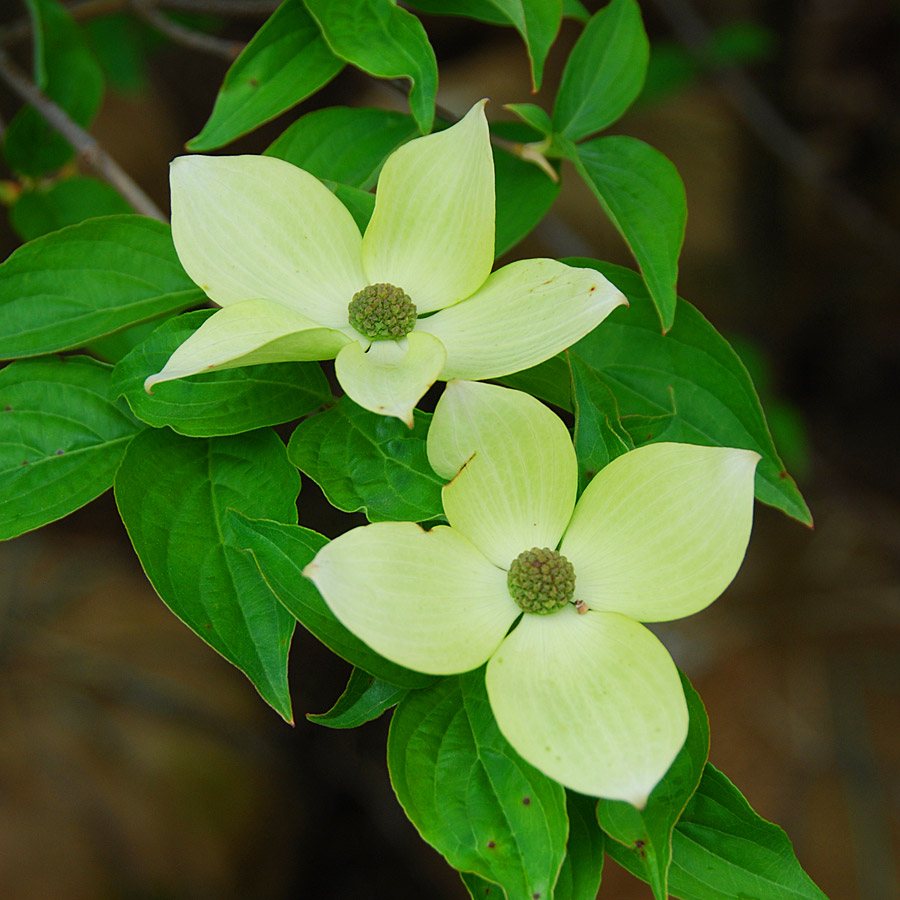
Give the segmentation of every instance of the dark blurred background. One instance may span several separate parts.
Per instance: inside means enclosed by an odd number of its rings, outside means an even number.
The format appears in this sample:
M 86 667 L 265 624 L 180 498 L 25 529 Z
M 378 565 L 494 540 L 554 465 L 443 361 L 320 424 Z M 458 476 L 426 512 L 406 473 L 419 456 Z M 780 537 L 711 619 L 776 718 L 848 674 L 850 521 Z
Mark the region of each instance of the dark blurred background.
M 635 109 L 611 130 L 643 138 L 674 159 L 686 183 L 689 213 L 679 290 L 732 339 L 757 379 L 779 446 L 814 512 L 814 532 L 760 505 L 747 560 L 732 588 L 702 615 L 658 629 L 707 702 L 712 732 L 711 759 L 733 779 L 760 813 L 785 827 L 804 866 L 832 900 L 896 900 L 900 891 L 900 463 L 894 429 L 900 385 L 900 5 L 892 0 L 640 0 L 655 49 L 648 89 Z M 259 700 L 249 683 L 176 620 L 152 593 L 107 495 L 65 520 L 0 546 L 0 895 L 15 900 L 234 900 L 464 898 L 457 876 L 418 837 L 393 798 L 384 763 L 386 719 L 348 733 L 307 724 L 302 714 L 326 710 L 342 690 L 348 667 L 299 631 L 293 642 L 291 682 L 297 725 L 289 728 Z M 123 167 L 167 209 L 167 163 L 203 125 L 227 67 L 225 59 L 154 39 L 144 24 L 138 38 L 147 58 L 146 76 L 110 90 L 93 132 Z M 530 97 L 526 54 L 516 33 L 451 18 L 426 20 L 441 63 L 440 104 L 457 113 L 487 95 L 492 118 L 503 118 L 502 103 L 532 100 L 549 106 L 577 26 L 565 22 L 541 94 Z M 565 170 L 563 191 L 549 218 L 510 257 L 587 255 L 631 265 L 623 245 L 573 171 Z M 347 70 L 311 101 L 227 149 L 258 153 L 303 111 L 339 103 L 401 107 L 402 98 L 357 73 Z M 309 480 L 301 496 L 301 521 L 335 536 L 350 520 L 329 511 Z M 650 898 L 650 890 L 608 862 L 600 898 Z M 199 22 L 225 40 L 249 40 L 262 19 L 245 16 Z M 19 243 L 0 214 L 0 247 L 4 259 Z M 0 7 L 0 23 L 17 22 L 25 7 L 7 0 Z M 22 65 L 29 64 L 28 41 L 11 41 L 7 48 Z M 0 89 L 0 113 L 7 122 L 18 104 Z M 81 2 L 83 22 L 101 7 Z

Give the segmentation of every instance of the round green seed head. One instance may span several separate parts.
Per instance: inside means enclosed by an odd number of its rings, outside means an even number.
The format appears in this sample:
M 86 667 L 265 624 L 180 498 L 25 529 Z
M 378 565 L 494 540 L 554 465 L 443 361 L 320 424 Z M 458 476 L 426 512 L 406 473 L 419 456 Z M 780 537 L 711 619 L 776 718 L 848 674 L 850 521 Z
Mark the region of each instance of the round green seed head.
M 572 601 L 574 594 L 575 577 L 572 564 L 556 550 L 535 547 L 522 553 L 514 560 L 509 569 L 507 583 L 511 596 L 526 613 L 547 614 L 556 611 Z
M 396 340 L 405 336 L 413 330 L 417 316 L 416 307 L 402 289 L 390 284 L 371 284 L 354 295 L 348 307 L 350 325 L 371 340 Z

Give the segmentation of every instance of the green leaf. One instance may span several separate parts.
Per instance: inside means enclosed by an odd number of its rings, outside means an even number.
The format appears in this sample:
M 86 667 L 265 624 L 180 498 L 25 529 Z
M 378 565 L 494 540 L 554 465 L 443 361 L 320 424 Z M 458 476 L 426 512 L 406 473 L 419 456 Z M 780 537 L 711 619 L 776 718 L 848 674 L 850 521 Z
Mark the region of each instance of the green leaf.
M 769 900 L 827 900 L 826 896 L 805 873 L 795 855 L 790 841 L 782 829 L 757 815 L 731 781 L 711 764 L 707 763 L 700 783 L 674 830 L 672 840 L 673 855 L 669 876 L 669 892 L 682 900 L 746 900 L 751 897 Z M 638 877 L 644 877 L 633 854 L 615 842 L 607 842 L 607 850 L 614 859 Z
M 200 133 L 187 144 L 192 151 L 204 151 L 223 146 L 291 108 L 317 91 L 337 75 L 344 65 L 330 50 L 318 27 L 301 0 L 284 0 L 230 67 L 217 96 L 212 113 Z
M 93 219 L 44 236 L 19 248 L 0 267 L 0 359 L 39 355 L 78 347 L 122 328 L 202 302 L 206 296 L 188 277 L 177 258 L 168 226 L 154 220 L 132 215 Z
M 553 115 L 553 128 L 574 142 L 607 127 L 620 118 L 640 93 L 646 73 L 649 55 L 649 45 L 637 0 L 613 0 L 592 17 L 569 56 L 556 99 Z
M 664 331 L 671 329 L 675 314 L 678 259 L 683 241 L 686 217 L 686 201 L 684 187 L 676 168 L 663 154 L 639 140 L 624 135 L 601 138 L 578 146 L 574 160 L 577 170 L 595 195 L 607 215 L 625 240 L 637 262 L 656 306 Z
M 560 192 L 560 183 L 553 181 L 535 165 L 504 150 L 492 145 L 495 170 L 496 212 L 495 237 L 495 257 L 505 253 L 526 236 L 544 217 Z M 512 123 L 503 123 L 492 128 L 494 132 L 506 138 L 519 139 L 524 132 L 531 132 Z
M 488 702 L 481 670 L 441 679 L 432 686 L 404 697 L 393 716 L 388 739 L 388 763 L 391 780 L 401 805 L 424 839 L 442 853 L 457 870 L 472 872 L 503 887 L 509 900 L 531 900 L 536 896 L 550 898 L 563 860 L 568 829 L 564 788 L 522 760 L 499 732 Z
M 0 540 L 5 540 L 65 516 L 107 491 L 129 442 L 141 428 L 122 404 L 111 401 L 109 390 L 111 367 L 82 356 L 16 361 L 0 371 Z
M 599 375 L 574 353 L 569 353 L 568 357 L 571 370 L 573 403 L 575 415 L 574 444 L 579 468 L 579 490 L 583 490 L 596 473 L 616 457 L 634 448 L 634 443 L 620 421 L 615 396 Z
M 251 516 L 270 516 L 289 522 L 297 520 L 295 500 L 300 488 L 298 473 L 288 462 L 282 442 L 273 431 L 266 429 L 235 436 L 192 440 L 165 429 L 147 429 L 130 444 L 115 480 L 115 495 L 120 514 L 143 567 L 154 588 L 173 613 L 220 654 L 244 672 L 262 696 L 288 722 L 293 721 L 287 678 L 287 658 L 295 621 L 267 587 L 252 556 L 239 548 L 230 531 L 225 512 L 232 508 Z
M 416 17 L 390 0 L 346 0 L 338 4 L 330 0 L 305 0 L 307 8 L 318 23 L 324 37 L 334 54 L 371 75 L 381 78 L 406 78 L 410 83 L 409 103 L 411 111 L 422 133 L 428 133 L 432 127 L 438 75 L 437 64 L 434 53 L 424 28 Z
M 331 107 L 306 114 L 290 126 L 267 149 L 264 154 L 285 160 L 309 172 L 321 180 L 328 180 L 368 190 L 374 186 L 383 163 L 389 154 L 420 132 L 409 114 L 371 108 Z
M 147 87 L 146 67 L 147 61 L 147 49 L 142 29 L 149 27 L 128 13 L 123 12 L 105 15 L 85 20 L 82 27 L 90 45 L 110 85 L 122 93 L 137 94 Z
M 532 83 L 535 93 L 541 86 L 546 57 L 558 33 L 563 12 L 562 0 L 415 0 L 410 5 L 424 12 L 436 15 L 464 16 L 492 24 L 513 26 L 520 34 L 526 46 L 531 63 Z
M 505 385 L 535 396 L 563 410 L 573 411 L 571 391 L 571 370 L 564 354 L 560 354 L 534 367 L 496 379 Z
M 371 193 L 349 185 L 326 182 L 327 187 L 331 188 L 351 214 L 360 231 L 364 232 L 374 211 L 375 203 L 375 195 Z
M 672 416 L 672 427 L 666 430 L 666 439 L 696 444 L 751 449 L 763 455 L 756 473 L 756 496 L 761 501 L 778 508 L 807 525 L 813 522 L 809 510 L 794 482 L 787 473 L 773 443 L 757 394 L 745 367 L 728 343 L 692 305 L 679 299 L 675 324 L 666 336 L 660 334 L 654 307 L 640 278 L 631 270 L 605 263 L 583 259 L 567 259 L 567 264 L 593 267 L 610 279 L 629 299 L 630 307 L 619 307 L 600 326 L 573 347 L 574 352 L 599 373 L 615 395 L 624 424 L 630 416 Z M 543 372 L 526 377 L 540 384 L 547 374 Z
M 642 811 L 625 802 L 603 799 L 599 800 L 596 816 L 601 828 L 612 838 L 628 850 L 645 880 L 650 884 L 656 900 L 665 900 L 668 896 L 668 873 L 672 855 L 672 832 L 684 809 L 700 782 L 708 756 L 709 746 L 709 723 L 701 699 L 684 674 L 680 673 L 690 716 L 688 733 L 684 745 L 664 777 L 651 792 L 646 806 Z
M 497 884 L 484 879 L 473 873 L 464 871 L 459 873 L 462 881 L 468 892 L 471 900 L 506 900 L 506 892 Z
M 590 14 L 586 7 L 578 0 L 563 0 L 563 17 L 583 22 L 587 22 L 590 18 Z
M 137 417 L 155 427 L 167 425 L 180 434 L 197 437 L 235 434 L 300 418 L 331 400 L 332 395 L 327 380 L 318 364 L 304 362 L 257 365 L 201 374 L 155 385 L 151 395 L 143 387 L 146 377 L 160 370 L 174 350 L 214 314 L 214 310 L 199 310 L 165 321 L 144 341 L 116 365 L 112 387 L 117 395 L 123 395 Z
M 394 706 L 408 693 L 408 689 L 396 686 L 380 680 L 361 669 L 354 667 L 345 690 L 331 709 L 324 714 L 307 714 L 306 718 L 312 722 L 328 727 L 340 729 L 357 727 L 375 719 Z
M 110 184 L 95 178 L 76 176 L 52 184 L 49 188 L 37 187 L 22 194 L 10 210 L 10 221 L 13 228 L 23 240 L 28 241 L 70 225 L 76 224 L 93 217 L 131 213 L 131 207 Z
M 57 0 L 26 0 L 33 26 L 35 82 L 40 89 L 79 125 L 86 126 L 92 121 L 102 102 L 104 87 L 102 71 L 72 17 Z M 10 167 L 25 175 L 37 177 L 60 168 L 74 155 L 75 150 L 33 107 L 27 106 L 19 111 L 9 124 L 4 136 L 3 153 Z
M 523 122 L 536 130 L 543 135 L 550 135 L 553 130 L 553 125 L 549 115 L 543 108 L 535 104 L 527 103 L 513 103 L 509 104 L 505 104 L 504 108 L 512 112 Z
M 597 799 L 566 790 L 566 804 L 569 821 L 569 833 L 566 856 L 553 893 L 553 900 L 595 900 L 601 883 L 604 854 L 604 836 L 597 824 L 595 812 Z
M 410 429 L 398 419 L 369 412 L 343 396 L 334 407 L 301 422 L 290 439 L 288 450 L 291 461 L 320 486 L 331 504 L 346 512 L 363 511 L 371 521 L 428 521 L 442 516 L 441 491 L 444 481 L 435 474 L 428 463 L 425 442 L 431 415 L 416 411 L 414 428 Z
M 304 627 L 335 653 L 355 666 L 388 683 L 402 688 L 418 688 L 432 684 L 434 677 L 407 669 L 383 658 L 343 626 L 336 618 L 312 583 L 302 575 L 302 570 L 328 541 L 322 535 L 297 525 L 288 525 L 260 519 L 252 520 L 231 510 L 228 520 L 238 546 L 251 552 L 264 579 L 280 602 Z

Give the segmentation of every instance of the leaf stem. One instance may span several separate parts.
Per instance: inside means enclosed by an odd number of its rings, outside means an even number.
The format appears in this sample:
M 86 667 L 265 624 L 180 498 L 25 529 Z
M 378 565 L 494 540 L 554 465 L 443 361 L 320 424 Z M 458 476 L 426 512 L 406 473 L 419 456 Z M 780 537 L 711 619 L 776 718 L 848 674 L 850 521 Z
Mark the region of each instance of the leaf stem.
M 99 144 L 96 139 L 70 118 L 66 112 L 51 100 L 19 69 L 4 50 L 0 47 L 0 78 L 23 100 L 34 107 L 47 123 L 70 142 L 76 150 L 80 160 L 113 186 L 130 205 L 139 213 L 164 222 L 168 219 L 146 194 Z
M 157 9 L 154 0 L 128 0 L 128 8 L 148 24 L 177 44 L 205 53 L 223 58 L 230 62 L 236 59 L 245 46 L 243 42 L 223 39 L 187 27 L 169 18 Z

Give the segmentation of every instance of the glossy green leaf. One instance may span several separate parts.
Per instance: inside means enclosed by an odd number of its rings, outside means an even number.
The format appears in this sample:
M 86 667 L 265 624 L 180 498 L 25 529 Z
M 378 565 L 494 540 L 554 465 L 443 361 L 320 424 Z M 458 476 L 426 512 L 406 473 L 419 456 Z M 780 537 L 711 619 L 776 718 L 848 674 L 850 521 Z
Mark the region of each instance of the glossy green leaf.
M 686 900 L 823 900 L 828 899 L 803 870 L 794 853 L 790 840 L 782 829 L 757 815 L 731 781 L 711 764 L 707 763 L 700 783 L 673 832 L 672 841 L 673 856 L 669 876 L 669 891 L 673 896 Z M 609 841 L 606 849 L 614 859 L 638 877 L 644 877 L 635 855 L 617 843 Z
M 115 478 L 115 497 L 122 518 L 148 579 L 168 607 L 203 640 L 245 673 L 265 700 L 290 723 L 292 717 L 287 678 L 287 658 L 295 620 L 267 587 L 252 556 L 241 549 L 231 533 L 226 514 L 230 508 L 251 516 L 269 516 L 289 523 L 297 520 L 295 500 L 300 488 L 299 476 L 287 459 L 283 443 L 273 431 L 265 429 L 234 436 L 192 440 L 165 429 L 147 429 L 131 443 Z
M 402 113 L 372 108 L 330 107 L 306 114 L 284 131 L 266 150 L 265 154 L 285 160 L 306 170 L 318 178 L 368 190 L 375 185 L 380 169 L 388 155 L 399 146 L 420 133 L 411 116 Z
M 634 444 L 621 422 L 614 394 L 597 373 L 574 353 L 569 353 L 568 357 L 571 369 L 573 402 L 575 415 L 575 425 L 573 441 L 578 461 L 579 477 L 579 491 L 583 489 L 596 473 L 616 457 L 634 448 Z
M 7 539 L 67 515 L 108 490 L 127 446 L 141 427 L 122 404 L 109 399 L 110 367 L 83 356 L 16 361 L 0 371 L 0 540 Z
M 86 126 L 91 122 L 102 102 L 104 87 L 103 75 L 80 30 L 69 13 L 57 0 L 26 0 L 33 26 L 34 44 L 34 79 L 38 87 L 79 125 Z M 9 124 L 4 134 L 3 153 L 10 167 L 25 175 L 36 177 L 60 168 L 74 156 L 75 149 L 31 106 L 20 110 Z
M 28 241 L 70 225 L 76 224 L 93 217 L 131 213 L 131 207 L 110 184 L 99 179 L 88 177 L 77 176 L 54 183 L 46 189 L 39 186 L 32 190 L 24 192 L 10 209 L 10 223 L 22 240 Z
M 506 900 L 506 892 L 497 884 L 470 872 L 461 871 L 460 874 L 461 879 L 469 894 L 471 900 Z
M 305 362 L 266 364 L 206 373 L 155 385 L 152 395 L 146 392 L 143 385 L 146 377 L 162 368 L 171 353 L 215 312 L 211 310 L 200 310 L 167 320 L 148 338 L 117 364 L 113 377 L 113 389 L 117 395 L 123 395 L 136 416 L 154 427 L 169 426 L 178 433 L 198 437 L 235 434 L 300 418 L 331 400 L 331 393 L 327 380 L 318 364 Z
M 345 63 L 331 52 L 318 27 L 301 0 L 284 0 L 230 67 L 216 99 L 212 113 L 200 133 L 187 144 L 188 148 L 195 151 L 214 149 L 230 142 L 294 106 L 317 91 L 338 74 Z
M 152 219 L 131 215 L 93 219 L 47 235 L 20 247 L 0 267 L 0 359 L 40 355 L 77 347 L 131 325 L 202 302 L 206 296 L 187 276 L 176 256 L 169 227 Z
M 265 581 L 287 610 L 311 633 L 334 652 L 355 666 L 392 685 L 407 688 L 425 687 L 434 681 L 434 677 L 410 670 L 384 659 L 349 631 L 337 620 L 312 583 L 302 575 L 302 570 L 328 541 L 322 535 L 297 525 L 287 525 L 272 521 L 250 519 L 232 511 L 228 518 L 238 546 L 251 552 Z
M 672 833 L 679 818 L 700 782 L 708 756 L 709 744 L 709 724 L 702 701 L 684 674 L 680 672 L 690 717 L 689 731 L 683 747 L 664 777 L 651 792 L 646 807 L 642 810 L 620 801 L 601 799 L 597 805 L 596 818 L 602 828 L 612 839 L 628 849 L 645 879 L 651 886 L 656 900 L 665 900 L 668 896 L 668 873 L 672 855 Z
M 563 0 L 563 17 L 583 22 L 587 22 L 590 18 L 590 14 L 586 7 L 578 0 Z
M 375 195 L 367 191 L 349 185 L 326 182 L 326 185 L 333 189 L 336 195 L 348 210 L 359 228 L 360 232 L 364 232 L 373 214 L 375 205 Z
M 522 121 L 543 135 L 549 135 L 553 130 L 553 124 L 548 113 L 541 107 L 535 104 L 527 103 L 514 103 L 512 104 L 505 104 L 504 108 L 512 112 Z
M 542 82 L 545 60 L 558 32 L 563 12 L 562 0 L 415 0 L 410 5 L 424 12 L 436 15 L 464 16 L 493 24 L 514 26 L 520 34 L 527 48 L 531 65 L 533 91 L 539 90 Z
M 340 729 L 357 727 L 377 718 L 400 701 L 409 690 L 383 681 L 358 668 L 354 668 L 344 692 L 328 712 L 321 714 L 307 714 L 306 718 L 312 722 L 328 727 Z
M 591 18 L 571 53 L 565 68 L 553 111 L 554 129 L 570 140 L 577 141 L 607 127 L 620 118 L 642 90 L 649 57 L 649 45 L 637 0 L 613 0 Z
M 604 855 L 604 836 L 597 824 L 595 812 L 597 799 L 566 790 L 566 805 L 569 822 L 569 835 L 566 855 L 553 894 L 553 900 L 595 900 L 601 883 Z
M 535 396 L 563 410 L 573 411 L 571 391 L 571 370 L 564 354 L 559 354 L 534 367 L 495 379 L 505 385 Z
M 678 259 L 683 241 L 686 217 L 686 201 L 684 187 L 676 168 L 663 154 L 639 140 L 624 135 L 601 138 L 578 146 L 574 161 L 577 169 L 629 247 L 639 266 L 665 331 L 671 329 L 675 314 Z
M 428 133 L 432 127 L 438 75 L 435 55 L 421 22 L 413 15 L 390 0 L 346 0 L 338 4 L 330 0 L 305 0 L 306 7 L 318 23 L 325 40 L 335 55 L 369 74 L 379 78 L 404 78 L 410 82 L 409 102 L 411 111 L 422 133 Z
M 445 856 L 452 866 L 503 886 L 508 900 L 531 900 L 536 896 L 550 898 L 564 857 L 568 829 L 563 788 L 523 761 L 501 735 L 491 712 L 483 682 L 483 668 L 465 674 L 444 678 L 427 689 L 407 695 L 393 715 L 388 740 L 388 763 L 391 780 L 401 805 L 424 839 Z
M 665 431 L 666 440 L 755 450 L 763 456 L 756 473 L 756 498 L 809 525 L 813 519 L 793 479 L 788 475 L 772 441 L 754 386 L 743 364 L 728 343 L 692 305 L 679 299 L 675 325 L 667 335 L 661 335 L 654 307 L 640 278 L 629 269 L 585 259 L 569 259 L 567 264 L 588 266 L 598 269 L 628 296 L 630 307 L 616 309 L 596 330 L 574 345 L 573 351 L 600 374 L 615 395 L 624 424 L 630 416 L 672 416 L 672 426 Z M 531 376 L 540 385 L 540 377 Z
M 147 43 L 144 32 L 149 27 L 128 12 L 119 12 L 83 20 L 81 26 L 94 54 L 111 86 L 120 92 L 135 95 L 147 87 L 146 67 L 147 63 Z
M 417 411 L 412 430 L 396 418 L 373 414 L 344 397 L 334 407 L 300 423 L 289 441 L 289 456 L 297 467 L 319 484 L 331 504 L 346 512 L 363 511 L 371 521 L 428 521 L 442 516 L 441 489 L 445 481 L 435 474 L 428 463 L 425 440 L 431 416 Z

